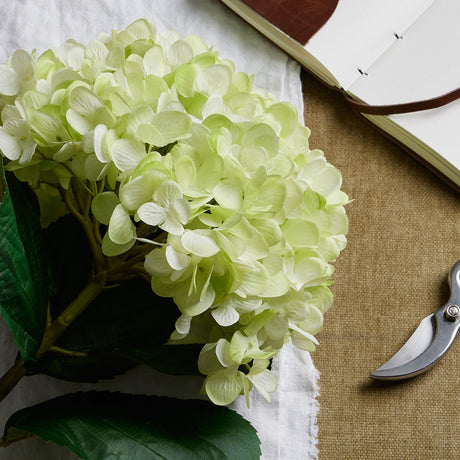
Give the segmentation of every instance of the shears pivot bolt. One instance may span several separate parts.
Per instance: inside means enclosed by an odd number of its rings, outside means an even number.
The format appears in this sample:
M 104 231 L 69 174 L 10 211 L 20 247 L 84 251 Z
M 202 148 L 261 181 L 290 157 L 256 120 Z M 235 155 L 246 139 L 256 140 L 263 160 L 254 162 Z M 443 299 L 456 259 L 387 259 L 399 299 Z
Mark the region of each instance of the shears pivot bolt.
M 459 319 L 460 317 L 460 307 L 456 305 L 449 305 L 446 310 L 445 315 L 447 320 L 451 321 L 455 321 Z

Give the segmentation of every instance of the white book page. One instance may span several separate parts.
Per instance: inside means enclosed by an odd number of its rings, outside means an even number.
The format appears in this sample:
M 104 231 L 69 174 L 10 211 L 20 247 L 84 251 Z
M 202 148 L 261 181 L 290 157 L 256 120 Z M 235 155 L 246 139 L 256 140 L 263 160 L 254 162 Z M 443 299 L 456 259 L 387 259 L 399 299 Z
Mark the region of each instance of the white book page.
M 362 75 L 348 90 L 360 99 L 372 105 L 380 105 L 409 102 L 436 97 L 460 87 L 460 0 L 438 0 L 403 34 L 403 38 L 396 41 L 367 71 L 368 75 Z M 460 99 L 442 107 L 421 112 L 390 116 L 391 119 L 441 155 L 456 168 L 460 171 L 460 137 L 458 133 L 460 126 Z
M 328 21 L 306 45 L 305 49 L 318 59 L 335 77 L 343 88 L 347 89 L 360 74 L 358 68 L 365 73 L 372 64 L 396 39 L 395 34 L 400 35 L 436 0 L 340 0 L 336 10 Z

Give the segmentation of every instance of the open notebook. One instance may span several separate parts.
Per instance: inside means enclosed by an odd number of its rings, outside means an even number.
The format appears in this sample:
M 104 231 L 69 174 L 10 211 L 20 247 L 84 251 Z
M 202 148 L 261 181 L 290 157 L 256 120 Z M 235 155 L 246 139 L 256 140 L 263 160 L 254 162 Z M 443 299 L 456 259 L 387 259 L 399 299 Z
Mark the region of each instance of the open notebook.
M 460 88 L 460 0 L 453 0 L 220 0 L 298 61 L 303 66 L 326 84 L 341 89 L 346 97 L 365 104 L 357 109 L 376 126 L 414 153 L 425 164 L 431 167 L 457 190 L 460 190 L 460 101 L 452 96 L 447 104 L 437 98 Z M 373 106 L 395 106 L 406 113 L 391 114 L 391 107 L 381 115 L 371 114 Z M 433 99 L 434 108 L 420 110 L 420 105 L 404 107 L 406 103 Z

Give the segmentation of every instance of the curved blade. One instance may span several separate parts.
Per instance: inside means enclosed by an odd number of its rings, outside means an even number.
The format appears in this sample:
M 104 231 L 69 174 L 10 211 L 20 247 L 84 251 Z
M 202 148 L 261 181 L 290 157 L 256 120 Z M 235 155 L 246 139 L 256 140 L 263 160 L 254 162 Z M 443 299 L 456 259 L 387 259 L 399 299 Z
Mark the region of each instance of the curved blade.
M 458 315 L 453 318 L 446 313 L 450 308 L 455 307 L 458 314 L 460 302 L 460 261 L 455 264 L 450 273 L 449 282 L 451 289 L 451 296 L 447 304 L 442 307 L 434 314 L 424 318 L 416 330 L 402 348 L 387 362 L 379 368 L 370 373 L 371 378 L 382 380 L 399 380 L 414 377 L 426 371 L 442 357 L 451 345 L 460 327 L 460 320 Z

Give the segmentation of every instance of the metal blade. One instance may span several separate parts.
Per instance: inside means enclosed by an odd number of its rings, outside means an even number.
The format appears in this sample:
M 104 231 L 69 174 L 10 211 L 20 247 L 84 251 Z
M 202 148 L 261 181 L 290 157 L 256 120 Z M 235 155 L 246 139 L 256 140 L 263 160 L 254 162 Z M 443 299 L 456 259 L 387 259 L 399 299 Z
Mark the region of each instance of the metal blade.
M 424 318 L 416 330 L 406 343 L 389 361 L 379 368 L 371 372 L 370 376 L 375 379 L 384 380 L 399 380 L 414 377 L 426 371 L 440 359 L 450 346 L 455 337 L 460 325 L 460 321 L 452 321 L 446 318 L 445 312 L 449 305 L 446 305 L 438 310 L 435 314 Z

